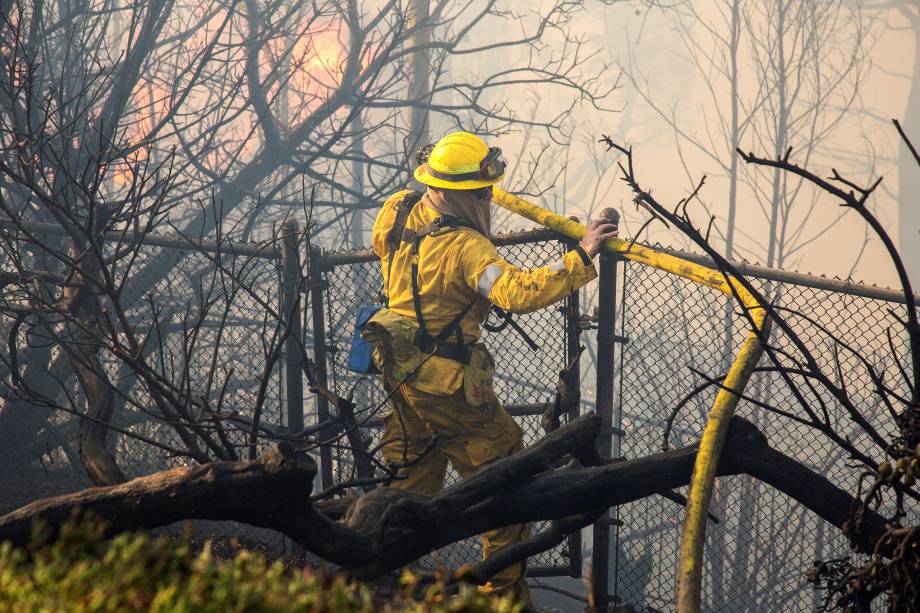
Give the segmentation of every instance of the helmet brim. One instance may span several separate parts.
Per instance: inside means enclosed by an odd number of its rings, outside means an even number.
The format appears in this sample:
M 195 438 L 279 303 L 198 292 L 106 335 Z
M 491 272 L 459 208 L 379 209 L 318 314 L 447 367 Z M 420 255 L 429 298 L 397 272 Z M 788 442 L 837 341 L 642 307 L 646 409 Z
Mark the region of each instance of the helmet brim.
M 494 185 L 503 179 L 503 174 L 493 179 L 483 179 L 467 180 L 455 182 L 442 179 L 430 175 L 427 171 L 427 165 L 424 164 L 417 167 L 414 172 L 414 177 L 421 183 L 433 187 L 445 189 L 464 190 L 471 190 Z

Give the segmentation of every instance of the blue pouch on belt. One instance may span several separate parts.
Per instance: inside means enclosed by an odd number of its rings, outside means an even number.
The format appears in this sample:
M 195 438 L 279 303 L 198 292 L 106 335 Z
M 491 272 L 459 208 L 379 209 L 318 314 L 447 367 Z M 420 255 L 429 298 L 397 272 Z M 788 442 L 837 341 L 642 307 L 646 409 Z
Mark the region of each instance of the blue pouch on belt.
M 348 370 L 364 374 L 380 374 L 373 361 L 373 345 L 360 336 L 362 329 L 373 316 L 384 307 L 380 303 L 370 305 L 362 305 L 358 307 L 355 327 L 348 359 Z

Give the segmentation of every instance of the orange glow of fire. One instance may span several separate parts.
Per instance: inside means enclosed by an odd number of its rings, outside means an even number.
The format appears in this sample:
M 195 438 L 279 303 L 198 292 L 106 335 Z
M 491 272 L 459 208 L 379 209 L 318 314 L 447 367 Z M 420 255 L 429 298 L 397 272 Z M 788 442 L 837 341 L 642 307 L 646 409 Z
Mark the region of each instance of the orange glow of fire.
M 294 123 L 316 109 L 341 82 L 346 50 L 341 41 L 342 31 L 340 22 L 336 21 L 327 24 L 321 28 L 306 32 L 295 41 L 285 62 L 280 59 L 286 47 L 291 44 L 289 40 L 275 41 L 268 47 L 266 71 L 282 66 L 286 74 L 279 75 L 279 81 L 284 82 L 286 104 L 290 111 L 290 120 Z M 273 94 L 278 95 L 277 86 Z
M 301 122 L 321 105 L 342 81 L 348 42 L 347 28 L 337 19 L 314 24 L 297 37 L 282 36 L 266 41 L 261 50 L 261 79 L 272 84 L 266 93 L 272 112 L 284 131 Z M 134 181 L 134 164 L 143 165 L 149 152 L 144 144 L 151 140 L 151 133 L 169 112 L 175 102 L 169 80 L 175 76 L 167 72 L 159 79 L 137 83 L 132 95 L 134 114 L 125 124 L 124 142 L 137 148 L 130 159 L 113 163 L 107 170 L 114 188 L 125 188 Z M 239 91 L 240 98 L 226 99 L 220 106 L 242 109 L 232 122 L 218 128 L 224 134 L 209 141 L 218 145 L 201 152 L 198 162 L 213 169 L 224 169 L 229 161 L 243 161 L 257 154 L 263 144 L 257 124 L 258 119 L 250 104 L 247 83 Z M 183 43 L 190 58 L 206 48 L 216 35 L 236 45 L 240 34 L 249 35 L 244 22 L 219 31 L 225 15 L 218 12 L 212 15 L 205 27 Z M 206 85 L 196 86 L 182 102 L 183 107 L 175 120 L 177 125 L 167 125 L 166 134 L 175 129 L 182 129 L 183 119 L 194 115 L 197 109 L 213 104 L 212 93 Z M 229 70 L 233 74 L 242 74 L 241 66 Z M 243 61 L 243 53 L 233 57 L 234 62 Z M 162 143 L 162 134 L 153 137 Z M 241 31 L 234 28 L 241 24 Z
M 128 146 L 138 148 L 126 159 L 113 164 L 111 168 L 113 184 L 118 188 L 129 186 L 134 179 L 134 170 L 148 158 L 148 149 L 143 145 L 149 140 L 158 123 L 169 110 L 170 100 L 170 92 L 161 84 L 149 81 L 144 81 L 135 88 L 132 95 L 132 100 L 136 111 L 125 131 L 124 136 Z

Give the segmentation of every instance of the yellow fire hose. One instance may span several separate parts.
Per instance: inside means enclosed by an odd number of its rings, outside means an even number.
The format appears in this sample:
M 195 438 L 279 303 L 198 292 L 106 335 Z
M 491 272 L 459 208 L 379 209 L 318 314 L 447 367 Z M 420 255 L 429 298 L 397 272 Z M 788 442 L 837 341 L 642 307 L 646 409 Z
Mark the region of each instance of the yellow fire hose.
M 739 400 L 762 353 L 757 332 L 752 330 L 748 334 L 717 395 L 708 416 L 695 461 L 686 510 L 679 562 L 677 593 L 677 610 L 682 613 L 695 613 L 700 611 L 703 555 L 707 515 L 713 490 L 717 466 L 729 425 Z M 758 332 L 769 333 L 769 324 L 765 311 L 758 302 L 737 280 L 718 271 L 656 250 L 646 246 L 615 238 L 607 241 L 604 246 L 606 250 L 628 260 L 653 267 L 720 291 L 732 297 L 737 295 L 750 313 Z M 493 202 L 510 211 L 575 240 L 580 240 L 587 231 L 585 226 L 499 189 L 493 187 Z

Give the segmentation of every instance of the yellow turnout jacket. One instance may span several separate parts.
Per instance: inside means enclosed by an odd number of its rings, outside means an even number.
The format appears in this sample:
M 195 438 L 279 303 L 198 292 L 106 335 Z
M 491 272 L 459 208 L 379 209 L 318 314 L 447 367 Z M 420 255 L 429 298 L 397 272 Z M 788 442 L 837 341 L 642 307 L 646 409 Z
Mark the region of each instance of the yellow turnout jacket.
M 528 270 L 520 269 L 501 258 L 488 238 L 473 229 L 463 227 L 446 229 L 427 235 L 419 244 L 418 285 L 423 318 L 428 332 L 436 336 L 475 298 L 479 297 L 460 323 L 465 343 L 475 342 L 481 335 L 480 326 L 486 318 L 491 304 L 515 313 L 527 313 L 557 302 L 595 278 L 597 274 L 591 260 L 580 247 L 566 253 L 561 259 L 546 266 Z M 376 219 L 372 235 L 372 247 L 381 260 L 390 321 L 397 314 L 417 326 L 412 289 L 412 245 L 404 242 L 391 254 L 386 238 L 395 222 L 397 205 L 411 192 L 405 190 L 395 194 L 386 201 Z M 447 395 L 456 391 L 463 382 L 463 363 L 435 356 L 424 361 L 412 378 L 411 385 L 429 393 Z M 413 207 L 406 223 L 406 230 L 421 231 L 441 215 L 420 201 Z M 388 315 L 374 317 L 387 328 L 393 327 L 383 321 Z

